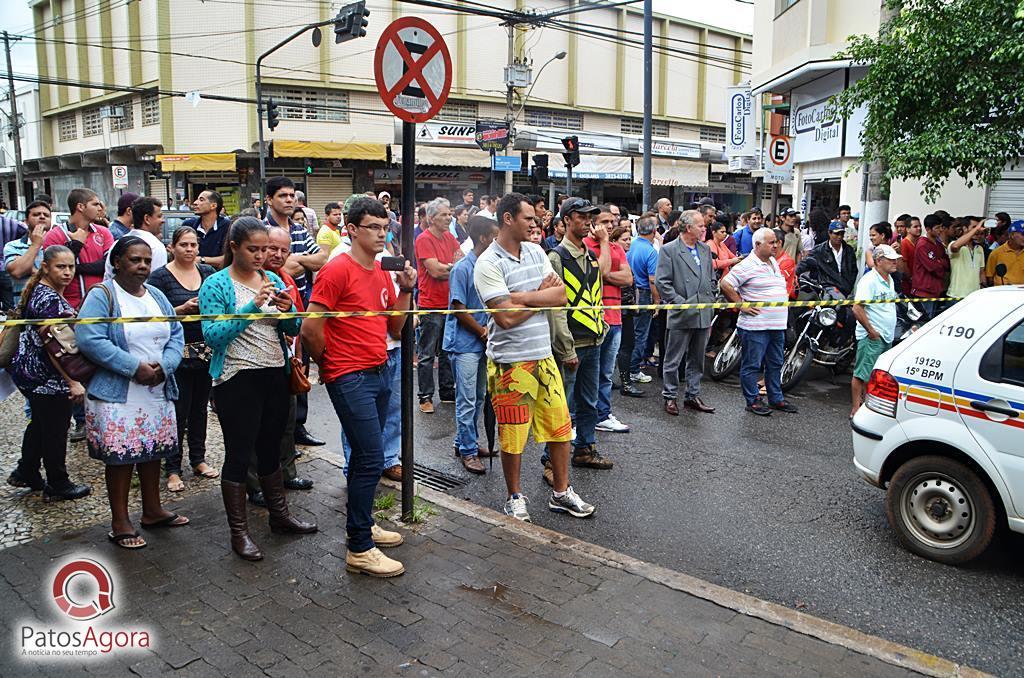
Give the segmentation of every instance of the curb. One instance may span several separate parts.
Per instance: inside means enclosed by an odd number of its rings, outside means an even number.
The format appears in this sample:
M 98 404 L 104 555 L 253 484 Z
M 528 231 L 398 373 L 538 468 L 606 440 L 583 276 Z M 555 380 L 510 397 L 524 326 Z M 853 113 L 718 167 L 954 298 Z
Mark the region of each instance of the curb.
M 495 511 L 417 484 L 417 494 L 423 499 L 446 509 L 510 531 L 542 543 L 555 544 L 608 566 L 618 568 L 667 587 L 708 601 L 717 605 L 874 658 L 889 664 L 928 676 L 978 678 L 992 675 L 970 667 L 835 623 L 736 591 L 660 566 L 530 523 L 523 523 Z M 383 478 L 381 483 L 400 493 L 401 484 Z

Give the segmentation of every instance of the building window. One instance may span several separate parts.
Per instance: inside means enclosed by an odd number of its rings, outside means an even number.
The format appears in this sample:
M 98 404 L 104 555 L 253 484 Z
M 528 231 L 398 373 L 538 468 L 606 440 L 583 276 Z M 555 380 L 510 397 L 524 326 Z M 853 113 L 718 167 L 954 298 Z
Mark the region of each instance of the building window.
M 141 122 L 142 126 L 158 125 L 160 122 L 160 116 L 159 95 L 155 93 L 147 94 L 142 97 L 142 120 Z
M 630 135 L 643 135 L 643 118 L 622 118 L 620 124 L 620 133 Z M 652 135 L 666 137 L 670 135 L 669 125 L 668 121 L 652 119 Z
M 318 90 L 287 88 L 265 88 L 264 93 L 265 98 L 273 98 L 279 105 L 280 119 L 285 120 L 295 120 L 349 122 L 349 92 L 330 90 Z
M 583 130 L 583 113 L 573 111 L 560 111 L 541 109 L 529 109 L 525 110 L 525 121 L 527 125 L 538 127 L 553 128 L 572 130 Z
M 88 109 L 82 111 L 83 133 L 83 137 L 97 136 L 103 134 L 103 125 L 100 108 L 99 107 Z
M 718 143 L 725 143 L 726 139 L 726 133 L 724 128 L 713 127 L 709 126 L 701 126 L 699 139 L 702 141 Z
M 110 117 L 110 127 L 111 131 L 128 130 L 134 128 L 134 119 L 133 100 L 129 98 L 113 103 L 111 107 L 120 107 L 123 115 L 120 117 Z
M 479 117 L 478 103 L 474 102 L 453 101 L 449 99 L 442 107 L 436 117 L 437 119 L 446 121 L 455 122 L 475 123 Z
M 77 116 L 74 112 L 69 114 L 63 115 L 58 118 L 59 138 L 61 142 L 75 140 L 77 137 Z

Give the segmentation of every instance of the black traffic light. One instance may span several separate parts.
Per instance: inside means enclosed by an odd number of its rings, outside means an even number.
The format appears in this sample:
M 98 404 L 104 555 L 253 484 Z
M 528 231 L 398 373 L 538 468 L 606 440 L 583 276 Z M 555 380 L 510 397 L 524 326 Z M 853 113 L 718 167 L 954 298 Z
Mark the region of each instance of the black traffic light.
M 366 29 L 370 12 L 366 7 L 366 0 L 361 0 L 346 5 L 340 9 L 334 21 L 335 43 L 341 43 L 353 39 L 366 36 Z
M 267 101 L 267 122 L 268 128 L 272 131 L 278 126 L 280 115 L 278 108 L 278 104 L 271 97 Z
M 541 154 L 533 156 L 534 166 L 532 175 L 537 182 L 545 182 L 549 180 L 548 170 L 549 156 L 545 154 Z
M 562 144 L 566 151 L 563 155 L 567 166 L 572 167 L 577 167 L 580 163 L 580 158 L 578 137 L 574 135 L 562 138 Z

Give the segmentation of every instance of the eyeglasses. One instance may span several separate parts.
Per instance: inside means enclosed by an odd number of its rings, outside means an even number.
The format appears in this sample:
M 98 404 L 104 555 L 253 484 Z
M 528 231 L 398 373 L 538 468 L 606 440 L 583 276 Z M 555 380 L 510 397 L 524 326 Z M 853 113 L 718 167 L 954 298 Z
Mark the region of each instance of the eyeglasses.
M 359 225 L 358 228 L 361 228 L 379 233 L 386 232 L 388 227 L 385 225 Z

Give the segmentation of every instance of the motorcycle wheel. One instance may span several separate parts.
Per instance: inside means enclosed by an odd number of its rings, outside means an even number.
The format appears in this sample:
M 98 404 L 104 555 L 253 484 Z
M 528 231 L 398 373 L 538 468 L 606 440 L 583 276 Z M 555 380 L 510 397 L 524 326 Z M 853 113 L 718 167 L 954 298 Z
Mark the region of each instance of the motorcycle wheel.
M 813 353 L 808 342 L 803 340 L 786 354 L 781 373 L 781 386 L 784 393 L 795 387 L 805 377 L 813 362 Z
M 736 370 L 740 362 L 741 354 L 741 347 L 738 332 L 734 329 L 728 339 L 722 346 L 711 363 L 710 369 L 708 371 L 710 377 L 716 381 L 720 381 L 726 378 Z

